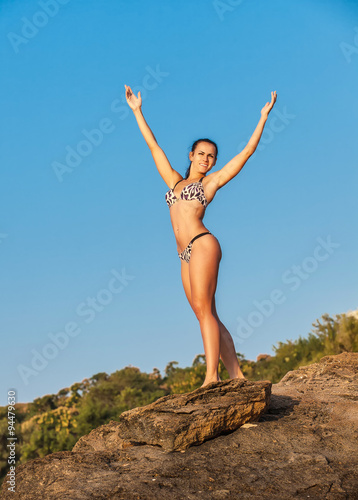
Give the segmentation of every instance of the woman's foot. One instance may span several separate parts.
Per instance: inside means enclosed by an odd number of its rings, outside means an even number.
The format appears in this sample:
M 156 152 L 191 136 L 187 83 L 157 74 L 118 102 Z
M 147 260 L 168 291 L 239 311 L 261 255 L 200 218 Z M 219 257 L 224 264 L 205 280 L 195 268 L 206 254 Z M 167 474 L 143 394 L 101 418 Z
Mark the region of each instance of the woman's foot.
M 235 378 L 247 380 L 242 371 L 240 367 L 238 367 L 233 373 L 229 374 L 230 379 L 237 379 Z
M 217 379 L 208 379 L 204 380 L 204 382 L 202 386 L 200 386 L 201 388 L 204 387 L 209 384 L 213 382 L 217 382 L 222 381 L 220 377 Z

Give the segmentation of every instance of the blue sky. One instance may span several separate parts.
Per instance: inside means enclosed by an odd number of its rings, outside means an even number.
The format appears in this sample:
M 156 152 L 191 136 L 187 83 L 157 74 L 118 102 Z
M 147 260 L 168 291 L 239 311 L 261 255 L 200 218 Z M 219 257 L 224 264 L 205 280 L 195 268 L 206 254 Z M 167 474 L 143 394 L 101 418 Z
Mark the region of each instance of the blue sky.
M 236 178 L 218 192 L 203 221 L 220 242 L 223 251 L 216 297 L 218 314 L 231 333 L 237 350 L 251 360 L 261 353 L 272 353 L 273 344 L 309 334 L 313 322 L 325 313 L 333 315 L 357 308 L 357 233 L 357 144 L 358 6 L 354 1 L 255 0 L 189 1 L 175 2 L 161 1 L 19 0 L 2 2 L 1 40 L 2 77 L 0 81 L 1 119 L 1 161 L 0 234 L 2 363 L 0 404 L 6 404 L 7 389 L 16 388 L 19 402 L 30 401 L 103 371 L 109 373 L 132 364 L 149 373 L 156 366 L 162 373 L 170 360 L 188 367 L 203 348 L 199 325 L 185 297 L 180 276 L 180 263 L 164 197 L 167 187 L 159 175 L 133 115 L 124 100 L 124 83 L 142 92 L 144 116 L 175 169 L 184 174 L 189 163 L 188 154 L 192 142 L 203 135 L 217 141 L 219 148 L 217 170 L 238 153 L 250 136 L 273 89 L 279 96 L 257 151 Z

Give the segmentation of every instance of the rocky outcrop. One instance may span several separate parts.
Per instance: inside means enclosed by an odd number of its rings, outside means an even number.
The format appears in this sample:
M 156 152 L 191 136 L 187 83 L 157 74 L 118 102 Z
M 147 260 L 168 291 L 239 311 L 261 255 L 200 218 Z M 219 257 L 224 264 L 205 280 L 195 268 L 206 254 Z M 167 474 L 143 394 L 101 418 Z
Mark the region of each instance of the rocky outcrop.
M 147 444 L 160 446 L 166 451 L 181 451 L 224 433 L 235 430 L 245 423 L 258 420 L 268 405 L 271 391 L 271 383 L 267 381 L 263 382 L 250 382 L 246 380 L 232 379 L 211 384 L 207 386 L 185 394 L 172 395 L 164 396 L 151 404 L 124 412 L 120 415 L 119 422 L 112 422 L 93 431 L 87 436 L 83 436 L 72 450 L 76 452 L 99 451 L 113 451 L 135 445 Z
M 340 355 L 323 357 L 320 362 L 288 373 L 279 383 L 272 386 L 272 393 L 269 407 L 256 422 L 246 423 L 228 434 L 222 434 L 180 451 L 167 452 L 161 445 L 143 444 L 129 440 L 118 441 L 118 422 L 113 422 L 94 431 L 79 441 L 73 451 L 55 453 L 29 462 L 16 468 L 16 496 L 8 492 L 4 482 L 0 498 L 36 499 L 40 497 L 48 499 L 121 499 L 125 500 L 192 499 L 300 499 L 307 498 L 320 500 L 357 499 L 358 483 L 358 460 L 357 456 L 358 428 L 358 353 L 345 353 Z M 188 430 L 199 409 L 200 397 L 189 402 L 195 406 L 186 423 Z M 164 403 L 163 423 L 172 403 L 170 397 Z M 202 397 L 216 385 L 197 390 Z M 153 417 L 148 413 L 145 421 L 154 428 Z M 173 413 L 173 422 L 178 417 Z M 226 386 L 218 384 L 220 390 Z M 181 397 L 193 395 L 195 391 Z
M 270 361 L 272 358 L 273 357 L 267 354 L 261 354 L 257 356 L 256 362 L 265 361 Z

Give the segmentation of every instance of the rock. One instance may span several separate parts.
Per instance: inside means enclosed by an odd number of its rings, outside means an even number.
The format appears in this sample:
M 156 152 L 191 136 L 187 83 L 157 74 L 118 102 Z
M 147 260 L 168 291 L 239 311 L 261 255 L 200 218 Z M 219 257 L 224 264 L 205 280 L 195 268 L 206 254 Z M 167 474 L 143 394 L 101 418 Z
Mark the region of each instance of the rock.
M 270 355 L 266 354 L 261 354 L 257 356 L 256 362 L 263 361 L 269 361 L 273 358 Z
M 357 500 L 358 479 L 357 437 L 358 433 L 358 353 L 345 353 L 340 355 L 322 358 L 320 362 L 288 373 L 279 383 L 272 386 L 272 393 L 269 407 L 253 425 L 244 424 L 229 434 L 221 435 L 180 452 L 167 452 L 160 446 L 148 445 L 130 446 L 115 450 L 114 444 L 118 442 L 117 423 L 113 422 L 94 431 L 76 444 L 77 451 L 58 452 L 16 467 L 16 494 L 9 493 L 4 482 L 0 495 L 2 499 L 18 498 L 25 500 L 43 498 L 47 500 L 107 499 L 116 500 L 200 499 L 207 500 L 220 498 L 254 500 L 301 499 L 334 500 L 338 499 Z M 105 443 L 101 450 L 95 451 L 95 447 L 100 445 L 100 432 Z M 96 439 L 89 438 L 98 431 Z
M 203 388 L 199 388 L 189 393 L 165 396 L 148 405 L 130 410 L 121 414 L 118 422 L 112 422 L 92 431 L 88 436 L 83 436 L 76 444 L 72 451 L 115 451 L 131 445 L 138 445 L 147 444 L 161 446 L 166 452 L 184 450 L 193 445 L 197 445 L 221 434 L 235 430 L 245 423 L 258 420 L 268 405 L 271 391 L 271 383 L 267 381 L 261 382 L 250 382 L 246 380 L 232 379 L 210 384 Z

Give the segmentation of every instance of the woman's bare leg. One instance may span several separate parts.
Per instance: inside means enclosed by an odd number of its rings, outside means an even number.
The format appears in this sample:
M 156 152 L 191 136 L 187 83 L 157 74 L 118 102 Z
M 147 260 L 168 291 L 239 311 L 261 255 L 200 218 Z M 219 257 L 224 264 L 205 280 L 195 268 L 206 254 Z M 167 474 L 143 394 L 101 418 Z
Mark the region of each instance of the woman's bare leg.
M 242 373 L 236 353 L 235 346 L 232 337 L 229 332 L 225 326 L 220 320 L 216 310 L 215 298 L 214 296 L 212 305 L 213 313 L 217 320 L 219 325 L 221 341 L 220 342 L 221 349 L 220 352 L 220 356 L 223 363 L 228 372 L 230 379 L 237 378 L 245 378 L 243 373 Z
M 203 341 L 206 360 L 206 376 L 202 387 L 211 382 L 220 380 L 218 370 L 221 346 L 220 343 L 221 339 L 219 323 L 213 312 L 212 305 L 217 283 L 219 265 L 221 258 L 221 248 L 216 238 L 212 235 L 206 235 L 197 239 L 193 244 L 189 266 L 189 275 L 191 295 L 191 304 L 196 316 L 199 321 Z
M 194 312 L 194 308 L 192 304 L 192 298 L 190 282 L 189 269 L 189 264 L 181 260 L 181 274 L 184 290 L 189 303 Z M 212 363 L 215 367 L 217 364 L 217 369 L 213 371 L 215 371 L 215 375 L 211 381 L 219 381 L 221 380 L 218 374 L 218 370 L 219 358 L 215 352 L 214 354 L 214 360 Z M 208 355 L 208 349 L 210 352 L 210 346 L 205 346 L 205 342 L 203 337 L 204 348 L 206 360 Z M 209 377 L 207 376 L 205 380 L 205 384 L 208 383 Z M 214 324 L 214 329 L 217 328 Z M 220 329 L 219 332 L 220 335 Z M 215 314 L 214 317 L 215 319 Z
M 220 320 L 216 311 L 215 296 L 214 294 L 212 302 L 212 313 L 218 323 L 220 336 L 220 356 L 229 374 L 229 378 L 245 378 L 240 368 L 235 349 L 232 337 L 224 325 Z M 189 303 L 193 310 L 192 297 L 189 272 L 189 264 L 181 260 L 181 276 L 185 294 Z M 215 375 L 211 381 L 220 380 L 217 370 Z M 207 372 L 207 376 L 203 385 L 205 385 L 210 378 Z M 214 365 L 215 367 L 217 355 L 214 352 Z M 205 350 L 205 341 L 204 344 L 205 356 L 207 357 L 207 350 Z M 218 365 L 219 361 L 217 361 L 217 369 Z M 217 280 L 217 272 L 216 277 L 216 282 Z M 210 350 L 210 344 L 209 346 L 209 352 Z

